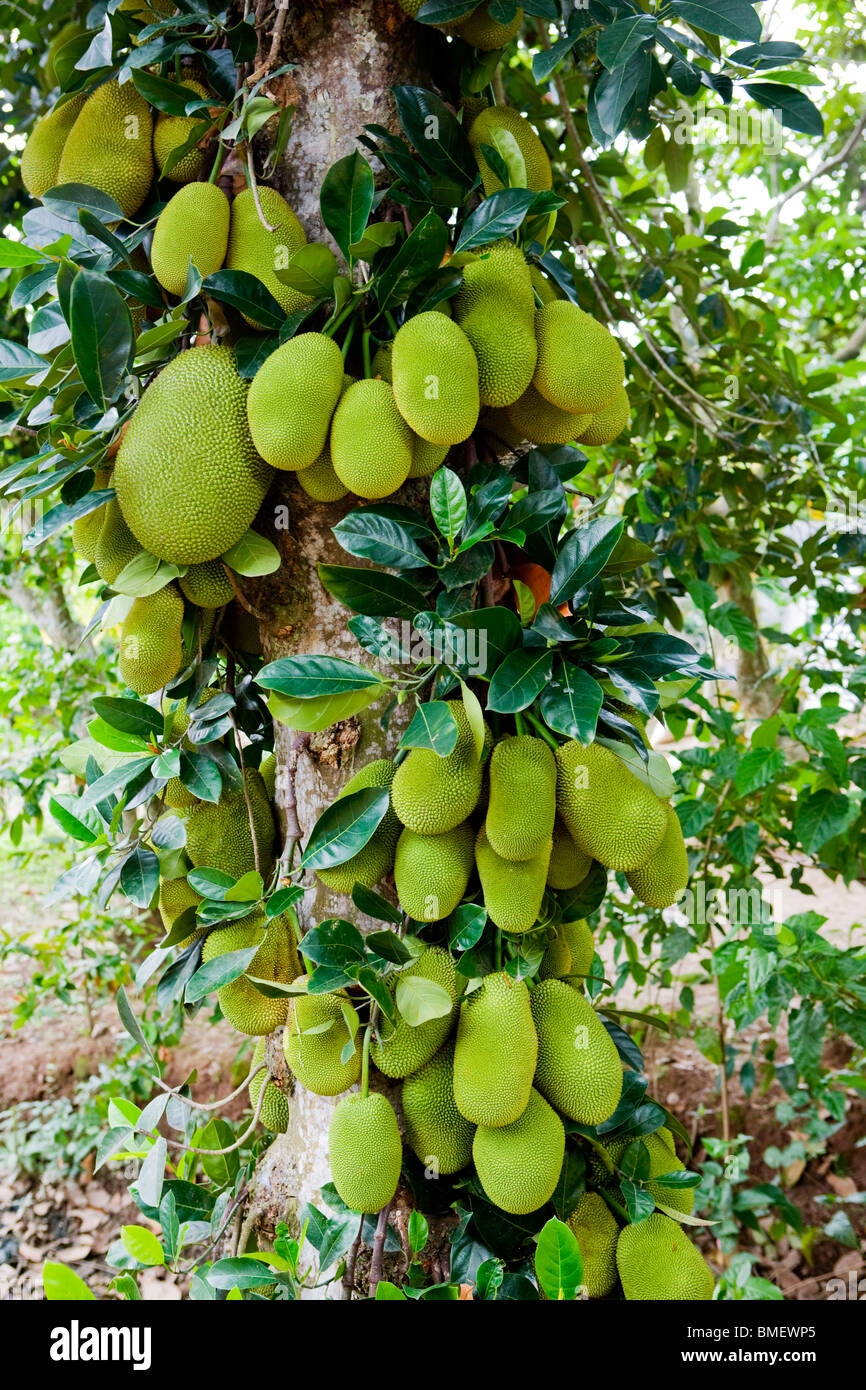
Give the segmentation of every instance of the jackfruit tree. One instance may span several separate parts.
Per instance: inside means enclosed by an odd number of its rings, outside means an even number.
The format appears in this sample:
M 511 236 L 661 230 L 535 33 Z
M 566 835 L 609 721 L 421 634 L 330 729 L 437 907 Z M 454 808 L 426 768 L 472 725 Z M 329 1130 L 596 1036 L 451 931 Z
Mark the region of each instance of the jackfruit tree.
M 611 283 L 619 238 L 645 241 L 641 300 L 657 295 L 685 230 L 630 230 L 640 193 L 617 205 L 615 137 L 625 131 L 671 173 L 679 157 L 665 125 L 700 90 L 733 90 L 809 135 L 819 114 L 798 87 L 763 79 L 779 57 L 747 0 L 667 5 L 664 17 L 623 6 L 385 1 L 310 6 L 314 20 L 290 33 L 279 5 L 272 17 L 142 3 L 117 7 L 52 49 L 46 103 L 21 154 L 21 177 L 34 205 L 4 264 L 28 270 L 15 292 L 32 317 L 30 343 L 0 342 L 7 431 L 30 430 L 34 448 L 2 478 L 24 501 L 52 497 L 26 544 L 70 531 L 100 641 L 116 635 L 119 694 L 102 695 L 65 762 L 82 784 L 54 813 L 85 850 L 76 882 L 104 901 L 117 888 L 136 909 L 158 911 L 164 930 L 149 963 L 162 1006 L 211 1007 L 249 1040 L 251 1167 L 203 1197 L 216 1231 L 196 1270 L 193 1297 L 289 1298 L 315 1252 L 344 1297 L 454 1297 L 479 1274 L 466 1250 L 491 1249 L 499 1298 L 553 1297 L 540 1258 L 552 1238 L 576 1250 L 586 1298 L 700 1300 L 713 1297 L 714 1271 L 697 1245 L 689 1133 L 652 1094 L 628 1009 L 620 1008 L 592 932 L 599 919 L 678 905 L 704 855 L 693 805 L 653 738 L 694 716 L 711 725 L 724 669 L 683 618 L 687 599 L 722 630 L 707 570 L 726 555 L 705 527 L 675 540 L 655 525 L 657 492 L 698 428 L 735 460 L 791 440 L 790 404 L 768 368 L 738 405 L 685 383 Z M 106 1142 L 148 1165 L 135 1200 L 155 1220 L 182 1180 L 164 1165 L 163 1109 Z M 413 1284 L 388 1246 L 410 1221 L 444 1216 L 429 1279 Z M 672 409 L 657 479 L 635 452 L 654 431 L 659 397 Z M 236 1149 L 217 1120 L 213 1135 L 183 1134 L 191 1160 Z M 607 238 L 612 261 L 593 268 L 586 241 Z M 692 285 L 683 320 L 738 311 L 698 307 Z M 490 1247 L 506 1213 L 520 1241 Z M 232 1236 L 219 1227 L 228 1205 L 245 1211 Z M 233 1285 L 234 1257 L 249 1254 L 255 1270 Z M 144 1042 L 125 993 L 120 1018 Z M 619 465 L 631 467 L 632 491 L 616 492 Z M 364 48 L 364 74 L 340 65 Z M 704 546 L 690 577 L 686 546 Z

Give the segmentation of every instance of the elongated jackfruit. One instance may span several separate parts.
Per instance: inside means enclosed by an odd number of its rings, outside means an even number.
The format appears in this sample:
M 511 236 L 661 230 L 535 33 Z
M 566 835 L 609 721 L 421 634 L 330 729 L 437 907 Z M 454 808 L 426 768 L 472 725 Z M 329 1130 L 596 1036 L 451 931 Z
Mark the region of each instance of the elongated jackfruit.
M 521 251 L 512 241 L 499 241 L 486 248 L 465 267 L 463 285 L 454 300 L 455 319 L 469 339 L 478 360 L 480 402 L 484 406 L 505 407 L 517 400 L 529 385 L 536 367 L 537 349 L 534 325 L 535 299 L 528 267 Z
M 259 186 L 257 193 L 267 227 L 259 216 L 253 189 L 243 189 L 232 202 L 229 240 L 226 263 L 228 269 L 243 271 L 254 276 L 262 282 L 288 316 L 310 303 L 310 297 L 284 284 L 278 279 L 276 271 L 286 269 L 294 253 L 306 243 L 306 236 L 300 222 L 291 207 L 275 189 Z M 245 314 L 246 321 L 254 327 L 262 327 Z
M 536 924 L 542 904 L 552 841 L 549 839 L 537 855 L 523 861 L 507 860 L 496 854 L 489 842 L 484 824 L 479 830 L 475 846 L 475 857 L 484 896 L 484 905 L 489 916 L 496 926 L 507 932 L 521 934 L 532 929 Z
M 466 18 L 457 23 L 457 32 L 465 42 L 484 52 L 496 50 L 510 42 L 517 34 L 523 21 L 523 10 L 518 6 L 512 19 L 506 24 L 501 23 L 490 15 L 489 4 L 485 3 L 480 5 Z
M 583 989 L 585 979 L 591 972 L 595 951 L 595 944 L 593 934 L 587 922 L 581 918 L 574 921 L 562 923 L 560 929 L 570 951 L 571 957 L 571 967 L 568 981 L 574 988 Z
M 570 301 L 556 300 L 541 307 L 536 313 L 535 322 L 538 356 L 533 385 L 547 401 L 565 411 L 595 413 L 610 405 L 624 385 L 624 364 L 621 349 L 607 328 Z
M 101 578 L 108 584 L 113 584 L 125 566 L 141 552 L 141 547 L 126 524 L 117 501 L 113 500 L 106 504 L 105 515 L 94 554 L 94 564 Z
M 344 1098 L 335 1109 L 329 1132 L 329 1153 L 332 1179 L 340 1197 L 351 1210 L 364 1213 L 378 1212 L 390 1202 L 396 1192 L 402 1163 L 402 1147 L 395 1112 L 386 1097 L 375 1092 L 365 1096 L 355 1093 Z
M 112 476 L 124 518 L 143 548 L 159 558 L 180 565 L 207 562 L 228 551 L 248 531 L 273 477 L 269 466 L 258 456 L 249 433 L 246 414 L 247 385 L 237 373 L 233 351 L 222 347 L 200 347 L 181 352 L 169 362 L 144 393 L 123 437 Z
M 485 977 L 482 983 L 461 1005 L 455 1048 L 454 1071 L 454 1097 L 459 1112 L 471 1122 L 493 1128 L 509 1124 L 519 1118 L 529 1102 L 538 1054 L 538 1045 L 527 988 L 502 971 Z
M 502 738 L 494 747 L 490 762 L 490 789 L 485 829 L 489 844 L 500 858 L 515 861 L 527 861 L 543 853 L 551 840 L 555 817 L 556 763 L 550 748 L 544 740 L 526 735 Z
M 453 830 L 440 835 L 421 835 L 404 828 L 397 843 L 394 865 L 395 886 L 402 909 L 415 921 L 433 922 L 448 916 L 457 906 L 465 893 L 474 862 L 474 830 L 467 821 Z
M 481 792 L 482 766 L 476 748 L 473 732 L 462 701 L 449 701 L 448 706 L 458 725 L 457 741 L 452 752 L 443 757 L 428 749 L 413 748 L 395 773 L 392 789 L 392 807 L 402 824 L 417 833 L 438 835 L 454 829 L 469 817 L 477 804 Z
M 507 106 L 486 107 L 477 115 L 470 128 L 468 137 L 479 166 L 485 195 L 489 196 L 504 187 L 501 180 L 491 168 L 484 156 L 482 146 L 488 146 L 498 153 L 508 169 L 510 186 L 537 191 L 551 189 L 552 177 L 549 159 L 534 128 L 521 114 Z
M 581 1125 L 597 1125 L 611 1116 L 619 1102 L 622 1089 L 622 1068 L 616 1048 L 609 1034 L 585 998 L 562 981 L 550 978 L 540 983 L 530 993 L 531 1011 L 538 1039 L 538 1062 L 534 1084 L 560 1112 Z
M 317 870 L 317 877 L 328 887 L 339 893 L 350 894 L 356 881 L 370 888 L 393 868 L 396 847 L 401 827 L 393 811 L 390 807 L 366 845 L 351 858 L 332 867 Z M 361 790 L 372 787 L 386 788 L 392 785 L 395 773 L 394 765 L 387 759 L 377 759 L 361 768 L 340 791 L 336 800 Z
M 500 1209 L 519 1216 L 537 1210 L 550 1200 L 558 1182 L 564 1157 L 565 1133 L 561 1119 L 538 1091 L 532 1088 L 526 1108 L 516 1120 L 504 1126 L 494 1128 L 479 1126 L 473 1140 L 473 1158 L 478 1176 L 487 1198 Z
M 324 450 L 333 413 L 341 394 L 343 381 L 343 359 L 339 348 L 333 340 L 320 333 L 301 333 L 288 340 L 267 358 L 252 380 L 247 401 L 248 420 L 253 441 L 261 456 L 273 466 L 282 470 L 296 471 L 313 465 Z
M 401 988 L 411 995 L 417 990 L 423 1005 L 425 987 L 428 982 L 439 987 L 452 1001 L 447 1012 L 413 1026 L 401 1012 L 393 1026 L 386 1019 L 381 1026 L 381 1039 L 372 1041 L 370 1054 L 377 1068 L 390 1077 L 405 1077 L 416 1071 L 430 1060 L 443 1044 L 451 1031 L 457 1012 L 457 987 L 454 960 L 448 951 L 435 947 L 426 950 L 414 964 L 388 980 L 388 986 L 400 1007 Z
M 565 411 L 547 401 L 531 383 L 521 396 L 508 409 L 508 418 L 514 428 L 521 436 L 539 444 L 563 444 L 583 438 L 594 417 L 588 414 Z
M 152 131 L 153 124 L 150 105 L 137 91 L 131 80 L 121 84 L 112 79 L 98 87 L 88 96 L 65 142 L 58 171 L 58 184 L 79 183 L 98 189 L 114 199 L 126 217 L 131 217 L 143 203 L 153 180 Z
M 447 1175 L 459 1171 L 471 1161 L 475 1126 L 460 1114 L 455 1104 L 453 1074 L 455 1044 L 451 1041 L 445 1044 L 430 1061 L 404 1080 L 401 1101 L 406 1130 L 406 1139 L 421 1163 L 435 1175 Z
M 21 177 L 25 187 L 32 197 L 41 199 L 48 190 L 59 183 L 59 169 L 65 143 L 86 99 L 84 95 L 78 95 L 59 105 L 36 122 L 29 136 L 21 156 Z
M 578 848 L 558 816 L 553 827 L 553 845 L 548 870 L 547 883 L 550 888 L 560 890 L 574 888 L 584 881 L 592 865 L 592 858 Z
M 182 646 L 183 600 L 173 583 L 155 593 L 135 600 L 122 626 L 119 645 L 119 671 L 124 682 L 139 695 L 155 693 L 175 678 L 182 666 Z
M 656 908 L 670 907 L 679 899 L 688 882 L 688 859 L 679 819 L 674 809 L 669 805 L 665 805 L 666 827 L 661 843 L 644 865 L 626 874 L 627 881 L 636 897 L 646 905 Z
M 258 945 L 258 949 L 243 974 L 217 990 L 221 1009 L 228 1022 L 239 1031 L 251 1036 L 263 1036 L 286 1021 L 289 997 L 282 995 L 271 998 L 262 993 L 248 976 L 253 976 L 273 983 L 290 984 L 298 972 L 297 953 L 284 920 L 276 918 L 268 922 L 263 912 L 255 911 L 245 917 L 212 931 L 205 940 L 202 952 L 202 962 L 209 962 L 223 955 Z
M 581 850 L 607 867 L 624 871 L 634 870 L 646 863 L 659 847 L 667 827 L 665 806 L 625 765 L 612 751 L 597 743 L 585 747 L 573 740 L 561 746 L 556 755 L 558 764 L 557 803 L 559 815 L 575 842 Z
M 196 146 L 189 150 L 163 175 L 163 170 L 174 153 L 184 147 L 207 114 L 203 111 L 199 111 L 190 116 L 162 113 L 157 117 L 153 134 L 153 147 L 158 175 L 182 184 L 201 179 L 206 167 L 207 157 L 206 151 Z M 206 87 L 196 80 L 188 78 L 181 84 L 189 94 L 188 101 L 197 98 L 206 99 L 209 94 Z
M 380 379 L 365 379 L 354 383 L 340 398 L 331 423 L 330 452 L 335 473 L 347 489 L 356 495 L 371 500 L 380 499 L 394 492 L 406 481 L 412 464 L 413 434 L 397 407 L 390 384 Z
M 272 1081 L 268 1079 L 259 1115 L 260 1122 L 265 1128 L 274 1133 L 285 1133 L 288 1127 L 289 1115 L 288 1100 L 282 1090 Z M 250 1104 L 254 1114 L 266 1079 L 266 1070 L 260 1070 L 252 1077 L 248 1089 Z M 266 1038 L 260 1038 L 255 1046 L 251 1061 L 251 1069 L 258 1067 L 265 1061 Z
M 609 444 L 618 438 L 629 425 L 631 416 L 629 398 L 626 391 L 623 387 L 608 405 L 591 416 L 582 430 L 576 437 L 582 445 L 599 446 Z
M 218 186 L 202 182 L 184 184 L 171 198 L 157 220 L 151 252 L 151 264 L 157 280 L 171 294 L 181 297 L 185 294 L 190 262 L 203 278 L 220 269 L 225 259 L 228 240 L 230 205 L 225 193 Z
M 225 790 L 217 804 L 200 802 L 191 810 L 187 823 L 187 853 L 194 866 L 214 868 L 237 879 L 256 869 L 256 854 L 250 822 L 251 811 L 258 855 L 258 869 L 266 882 L 274 868 L 273 848 L 275 829 L 270 803 L 258 769 L 247 768 L 245 772 L 245 789 Z
M 582 1283 L 590 1299 L 603 1298 L 612 1290 L 617 1281 L 616 1251 L 619 1233 L 618 1222 L 603 1198 L 598 1193 L 584 1192 L 568 1218 L 567 1224 L 577 1239 L 581 1253 L 583 1265 Z
M 216 609 L 224 606 L 234 599 L 234 590 L 221 562 L 216 559 L 197 565 L 192 565 L 179 580 L 180 587 L 186 598 L 198 607 L 206 609 Z
M 414 432 L 429 443 L 441 445 L 454 445 L 468 438 L 477 423 L 480 406 L 478 392 L 478 364 L 471 343 L 460 327 L 441 313 L 425 312 L 408 319 L 399 330 L 394 340 L 391 363 L 393 394 L 399 411 Z
M 359 1079 L 361 1070 L 361 1054 L 357 1046 L 345 1057 L 352 1035 L 344 1013 L 348 998 L 342 992 L 336 993 L 298 995 L 292 996 L 283 1041 L 285 1059 L 292 1072 L 306 1089 L 316 1095 L 333 1096 L 347 1090 Z M 307 983 L 302 975 L 295 983 L 299 985 Z
M 711 1301 L 714 1286 L 712 1274 L 701 1253 L 676 1222 L 657 1211 L 641 1222 L 624 1227 L 619 1235 L 616 1256 L 619 1275 L 626 1300 L 685 1301 Z

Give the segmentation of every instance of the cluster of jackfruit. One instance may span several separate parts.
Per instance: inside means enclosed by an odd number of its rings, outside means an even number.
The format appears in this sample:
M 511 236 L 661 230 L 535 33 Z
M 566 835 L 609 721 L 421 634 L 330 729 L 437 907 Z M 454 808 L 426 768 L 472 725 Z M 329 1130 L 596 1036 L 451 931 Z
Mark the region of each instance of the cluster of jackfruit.
M 458 36 L 471 46 L 483 52 L 492 52 L 505 46 L 516 36 L 523 22 L 523 10 L 518 7 L 512 19 L 506 24 L 499 22 L 490 12 L 489 2 L 478 5 L 467 5 L 465 11 L 450 21 L 434 26 L 446 34 Z M 417 16 L 425 0 L 399 0 L 400 7 L 413 18 Z

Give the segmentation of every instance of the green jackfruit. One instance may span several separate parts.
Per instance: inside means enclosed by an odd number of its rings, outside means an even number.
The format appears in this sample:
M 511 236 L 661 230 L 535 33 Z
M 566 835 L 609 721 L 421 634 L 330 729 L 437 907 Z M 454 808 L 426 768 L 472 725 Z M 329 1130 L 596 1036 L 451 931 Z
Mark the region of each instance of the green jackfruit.
M 394 866 L 395 885 L 402 908 L 412 920 L 427 922 L 437 921 L 450 915 L 464 896 L 474 863 L 474 830 L 467 821 L 453 830 L 440 835 L 420 835 L 404 827 L 397 844 Z
M 508 24 L 501 24 L 490 15 L 488 3 L 480 4 L 466 19 L 458 22 L 457 31 L 465 42 L 482 51 L 491 51 L 501 48 L 515 37 L 519 30 L 523 21 L 523 10 L 518 7 L 514 16 Z
M 464 11 L 453 20 L 430 26 L 436 28 L 447 34 L 456 33 L 458 24 L 465 18 L 471 15 L 476 6 L 471 4 L 466 6 Z M 415 18 L 425 0 L 398 0 L 400 6 L 407 15 Z
M 392 789 L 392 806 L 401 823 L 417 833 L 438 835 L 454 829 L 470 816 L 476 805 L 481 791 L 482 765 L 477 753 L 473 733 L 462 701 L 449 701 L 448 706 L 458 725 L 457 743 L 451 753 L 443 757 L 428 749 L 412 749 L 395 773 Z
M 119 671 L 124 682 L 139 695 L 147 695 L 159 690 L 175 678 L 183 665 L 182 647 L 183 599 L 172 583 L 152 595 L 135 599 L 121 629 L 119 648 Z
M 202 901 L 202 897 L 188 884 L 186 877 L 161 880 L 158 905 L 161 919 L 167 932 L 171 930 L 177 918 L 190 907 L 195 906 Z M 185 938 L 185 943 L 203 934 L 205 929 L 192 926 L 189 936 Z
M 163 715 L 171 715 L 166 730 L 166 741 L 176 746 L 179 739 L 181 748 L 186 751 L 192 751 L 196 746 L 194 741 L 185 736 L 190 723 L 186 699 L 182 698 L 172 710 L 170 700 L 163 700 Z M 197 799 L 186 787 L 180 777 L 174 777 L 169 780 L 165 788 L 165 804 L 173 809 L 181 810 L 188 809 L 196 803 Z M 214 688 L 205 688 L 198 697 L 194 709 L 206 704 L 221 692 Z
M 372 359 L 371 366 L 371 375 L 392 383 L 392 363 L 393 341 L 381 343 Z
M 333 867 L 317 870 L 317 877 L 328 887 L 337 892 L 350 895 L 356 881 L 370 888 L 392 869 L 401 826 L 393 810 L 389 808 L 370 840 L 358 853 L 348 860 Z M 377 759 L 361 768 L 340 791 L 336 800 L 369 787 L 387 788 L 392 785 L 395 773 L 394 765 L 387 759 Z
M 534 290 L 542 305 L 562 297 L 555 284 L 545 276 L 537 265 L 531 265 L 530 270 L 530 276 Z
M 562 922 L 560 929 L 571 953 L 571 966 L 568 983 L 579 989 L 583 988 L 584 980 L 591 972 L 595 951 L 595 944 L 593 934 L 587 922 L 581 918 L 571 922 Z
M 276 796 L 277 761 L 275 752 L 262 759 L 259 770 L 269 799 L 272 803 Z
M 666 827 L 661 843 L 644 865 L 626 874 L 626 878 L 635 896 L 646 905 L 656 908 L 666 908 L 676 903 L 687 886 L 689 874 L 687 853 L 678 816 L 670 805 L 663 803 L 666 817 Z
M 216 609 L 224 606 L 234 599 L 234 590 L 222 564 L 218 559 L 190 566 L 185 574 L 179 580 L 180 587 L 186 598 L 198 607 L 206 609 Z
M 226 255 L 230 216 L 230 202 L 219 186 L 201 182 L 192 182 L 184 185 L 172 196 L 157 220 L 151 252 L 151 265 L 157 280 L 171 294 L 181 297 L 185 294 L 190 261 L 204 278 L 222 268 Z
M 237 879 L 256 868 L 249 814 L 243 789 L 224 790 L 217 804 L 200 802 L 191 810 L 187 824 L 187 853 L 194 866 L 217 869 Z M 258 851 L 259 871 L 266 883 L 273 871 L 275 827 L 269 799 L 259 771 L 248 767 L 245 772 L 246 792 L 249 798 Z
M 610 405 L 624 385 L 624 362 L 620 347 L 607 328 L 570 301 L 557 300 L 540 307 L 535 318 L 538 360 L 532 383 L 547 401 L 565 411 L 596 413 Z
M 561 1119 L 537 1090 L 532 1089 L 525 1109 L 516 1120 L 504 1126 L 493 1128 L 478 1126 L 473 1142 L 473 1158 L 478 1176 L 487 1198 L 499 1208 L 512 1214 L 521 1215 L 537 1210 L 550 1200 L 558 1182 L 564 1157 L 565 1133 Z
M 90 563 L 94 562 L 100 532 L 104 521 L 107 503 L 104 504 L 74 521 L 72 527 L 72 538 L 75 549 Z M 110 469 L 99 469 L 95 471 L 93 486 L 91 491 L 102 491 L 112 486 L 112 474 Z
M 572 739 L 557 751 L 558 774 L 557 801 L 559 815 L 580 849 L 609 868 L 630 872 L 646 863 L 659 847 L 667 827 L 665 806 L 625 765 L 612 751 L 597 742 L 585 747 Z
M 538 1038 L 538 1063 L 535 1078 L 535 1085 L 561 1113 L 580 1124 L 597 1125 L 610 1117 L 618 1105 L 622 1089 L 622 1067 L 615 1045 L 597 1015 L 583 996 L 560 980 L 548 979 L 535 986 L 530 995 L 531 1011 Z
M 591 416 L 585 428 L 576 437 L 582 445 L 599 446 L 611 443 L 628 427 L 631 418 L 630 405 L 627 393 L 623 387 L 608 405 Z
M 410 478 L 421 478 L 429 476 L 437 470 L 444 461 L 449 451 L 449 446 L 433 444 L 415 435 L 413 443 L 413 457 L 409 475 Z
M 451 999 L 452 1007 L 448 1012 L 438 1017 L 428 1019 L 414 1026 L 400 1013 L 393 1027 L 388 1020 L 383 1021 L 381 1028 L 382 1039 L 371 1043 L 370 1055 L 378 1069 L 388 1076 L 397 1078 L 410 1075 L 428 1062 L 444 1043 L 451 1031 L 457 1011 L 457 986 L 454 960 L 448 951 L 435 947 L 426 950 L 411 966 L 388 979 L 387 984 L 400 1009 L 401 987 L 406 988 L 405 982 L 418 982 L 417 988 L 420 993 L 428 981 L 440 987 Z
M 150 189 L 154 172 L 152 149 L 152 110 L 130 80 L 121 85 L 115 80 L 110 80 L 95 89 L 85 102 L 64 145 L 58 172 L 58 183 L 81 183 L 100 190 L 115 200 L 127 218 L 132 217 L 142 204 Z
M 334 1111 L 329 1132 L 329 1153 L 332 1178 L 340 1198 L 351 1210 L 364 1213 L 375 1213 L 387 1206 L 396 1192 L 402 1164 L 402 1144 L 394 1110 L 385 1096 L 375 1093 L 365 1096 L 355 1093 L 341 1100 Z
M 626 1300 L 681 1301 L 708 1301 L 712 1299 L 714 1284 L 712 1274 L 702 1255 L 676 1222 L 657 1211 L 641 1222 L 624 1227 L 619 1236 L 616 1255 L 619 1275 Z
M 570 973 L 572 960 L 570 948 L 560 928 L 558 928 L 555 936 L 547 946 L 539 968 L 538 977 L 541 980 L 548 978 L 562 978 Z
M 229 241 L 226 262 L 227 268 L 251 273 L 263 283 L 288 316 L 311 303 L 311 297 L 285 285 L 278 279 L 276 271 L 287 268 L 292 255 L 306 243 L 306 235 L 294 211 L 275 189 L 259 185 L 257 192 L 264 217 L 272 231 L 259 218 L 252 189 L 243 189 L 232 202 Z M 254 327 L 263 327 L 245 315 L 246 321 Z
M 361 1071 L 361 1054 L 358 1046 L 344 1061 L 343 1054 L 352 1038 L 343 1010 L 348 1007 L 348 997 L 341 992 L 292 996 L 283 1042 L 286 1061 L 292 1072 L 307 1090 L 317 1095 L 332 1096 L 347 1090 L 358 1081 Z M 306 977 L 301 975 L 296 981 L 297 986 L 307 984 Z
M 455 1103 L 453 1071 L 455 1044 L 449 1040 L 431 1060 L 404 1081 L 401 1100 L 407 1142 L 423 1165 L 437 1175 L 448 1175 L 459 1171 L 471 1161 L 475 1126 L 459 1114 Z
M 479 830 L 475 847 L 475 857 L 483 891 L 485 908 L 493 923 L 504 931 L 519 934 L 531 930 L 537 923 L 544 893 L 552 842 L 549 838 L 541 851 L 531 858 L 520 862 L 503 859 L 491 848 L 484 825 Z
M 55 68 L 55 60 L 61 49 L 82 33 L 84 27 L 77 19 L 67 20 L 52 40 L 47 50 L 42 72 L 41 84 L 45 91 L 49 91 L 57 85 L 57 76 Z
M 126 524 L 117 501 L 113 500 L 106 504 L 104 521 L 100 531 L 94 555 L 94 563 L 101 578 L 108 584 L 113 584 L 125 566 L 141 552 L 141 547 Z
M 501 457 L 507 454 L 520 452 L 525 442 L 524 434 L 512 425 L 507 408 L 483 410 L 479 421 L 486 436 L 491 442 L 497 457 Z
M 617 1281 L 616 1251 L 619 1232 L 618 1222 L 603 1198 L 598 1193 L 584 1192 L 566 1222 L 579 1243 L 583 1265 L 582 1282 L 590 1299 L 603 1298 L 613 1289 Z
M 657 1133 L 660 1139 L 668 1149 L 670 1153 L 676 1156 L 675 1140 L 671 1131 L 666 1127 L 662 1127 Z
M 355 382 L 340 399 L 331 422 L 330 449 L 332 463 L 337 476 L 349 491 L 368 500 L 381 499 L 396 491 L 408 478 L 412 462 L 413 434 L 397 407 L 390 384 L 380 379 L 367 379 Z
M 463 285 L 454 300 L 455 319 L 469 339 L 478 361 L 480 402 L 485 406 L 502 407 L 510 405 L 520 397 L 529 385 L 536 367 L 537 351 L 534 323 L 535 298 L 527 264 L 520 249 L 511 241 L 499 241 L 483 249 L 480 255 L 465 266 Z
M 550 403 L 530 384 L 521 396 L 508 409 L 508 417 L 513 427 L 521 436 L 540 444 L 564 444 L 581 438 L 593 418 L 589 415 L 562 410 Z
M 575 887 L 584 881 L 592 865 L 592 859 L 578 848 L 557 815 L 553 830 L 553 846 L 548 868 L 547 881 L 548 887 L 558 890 L 569 889 Z
M 485 829 L 488 842 L 497 855 L 510 861 L 526 861 L 541 855 L 547 848 L 551 838 L 555 819 L 556 763 L 550 748 L 544 740 L 528 735 L 502 738 L 494 748 L 490 763 L 490 790 Z
M 478 365 L 471 343 L 460 327 L 441 313 L 425 312 L 408 319 L 399 330 L 394 340 L 391 363 L 394 399 L 402 416 L 417 435 L 432 444 L 453 445 L 467 439 L 474 429 L 479 416 Z
M 21 156 L 21 176 L 23 184 L 32 197 L 41 199 L 48 190 L 59 183 L 59 169 L 65 143 L 86 99 L 84 95 L 79 95 L 58 106 L 37 121 L 30 134 Z
M 684 1172 L 685 1166 L 668 1144 L 660 1131 L 642 1136 L 642 1141 L 648 1151 L 650 1162 L 649 1173 L 646 1181 L 647 1189 L 657 1204 L 684 1215 L 691 1215 L 694 1207 L 694 1188 L 669 1187 L 652 1180 L 666 1174 Z
M 289 1110 L 287 1097 L 275 1082 L 268 1080 L 259 1118 L 264 1127 L 274 1133 L 285 1133 L 288 1127 Z M 250 1104 L 255 1113 L 266 1077 L 266 1070 L 259 1070 L 250 1081 L 248 1089 Z M 251 1061 L 251 1069 L 258 1067 L 265 1061 L 266 1038 L 261 1038 L 255 1045 Z
M 343 377 L 343 359 L 339 348 L 333 340 L 320 333 L 309 332 L 293 336 L 268 357 L 252 380 L 247 401 L 248 420 L 253 441 L 261 456 L 273 466 L 282 470 L 296 471 L 314 464 L 325 448 L 332 416 L 342 391 Z
M 306 493 L 315 501 L 322 503 L 333 503 L 345 497 L 348 491 L 337 476 L 334 470 L 329 448 L 327 444 L 316 461 L 309 467 L 299 470 L 296 475 L 298 482 Z
M 256 453 L 247 425 L 246 402 L 247 385 L 238 374 L 231 348 L 200 347 L 181 352 L 170 361 L 146 390 L 122 440 L 114 470 L 114 481 L 123 517 L 143 548 L 161 559 L 180 565 L 207 562 L 228 551 L 248 530 L 270 485 L 271 469 Z
M 199 111 L 192 115 L 174 115 L 163 113 L 157 117 L 153 134 L 153 146 L 156 165 L 159 176 L 182 184 L 201 179 L 207 163 L 207 152 L 194 145 L 164 176 L 162 171 L 173 153 L 185 145 L 196 127 L 201 125 L 206 113 Z M 205 99 L 210 95 L 203 84 L 192 79 L 184 79 L 182 86 L 191 93 L 187 100 L 198 98 Z
M 288 1008 L 288 995 L 270 998 L 257 989 L 250 976 L 276 983 L 289 984 L 297 977 L 298 967 L 297 954 L 292 937 L 283 918 L 276 918 L 268 922 L 263 912 L 255 911 L 247 916 L 212 931 L 204 941 L 201 960 L 206 963 L 223 955 L 248 948 L 258 944 L 259 948 L 248 965 L 244 974 L 218 989 L 218 999 L 223 1015 L 233 1027 L 249 1036 L 263 1036 L 286 1022 Z
M 523 1113 L 529 1101 L 537 1061 L 538 1045 L 526 984 L 515 981 L 503 971 L 485 977 L 482 983 L 461 1005 L 455 1048 L 454 1069 L 454 1096 L 459 1113 L 473 1123 L 495 1128 L 513 1123 Z
M 505 186 L 485 160 L 481 146 L 488 146 L 497 151 L 508 169 L 511 187 L 524 188 L 534 191 L 549 190 L 553 184 L 549 159 L 536 132 L 530 123 L 516 111 L 506 106 L 486 107 L 477 115 L 469 130 L 468 137 L 477 161 L 486 197 L 500 190 Z

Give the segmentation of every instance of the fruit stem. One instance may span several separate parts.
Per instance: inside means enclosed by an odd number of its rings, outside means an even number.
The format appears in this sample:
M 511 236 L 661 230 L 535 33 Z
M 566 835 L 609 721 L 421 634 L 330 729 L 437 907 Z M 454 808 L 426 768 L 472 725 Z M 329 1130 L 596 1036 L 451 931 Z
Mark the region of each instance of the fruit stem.
M 527 733 L 527 723 L 522 713 L 516 712 L 514 716 L 516 730 L 518 735 L 525 736 Z
M 363 331 L 362 342 L 362 351 L 364 374 L 365 380 L 371 377 L 371 361 L 370 344 L 371 330 L 365 326 Z
M 365 1030 L 362 1053 L 361 1088 L 361 1094 L 363 1098 L 367 1098 L 369 1091 L 369 1057 L 372 1029 L 372 1025 L 368 1024 Z
M 530 713 L 526 713 L 525 717 L 535 729 L 540 736 L 545 740 L 555 752 L 559 746 L 551 732 L 537 717 Z
M 501 930 L 496 928 L 495 951 L 496 970 L 499 971 L 502 969 L 502 934 Z
M 358 320 L 354 319 L 350 321 L 341 349 L 343 358 L 345 364 L 347 354 L 353 338 L 357 322 Z
M 208 180 L 209 184 L 215 184 L 220 174 L 227 150 L 224 143 L 221 140 L 218 145 L 217 153 Z

